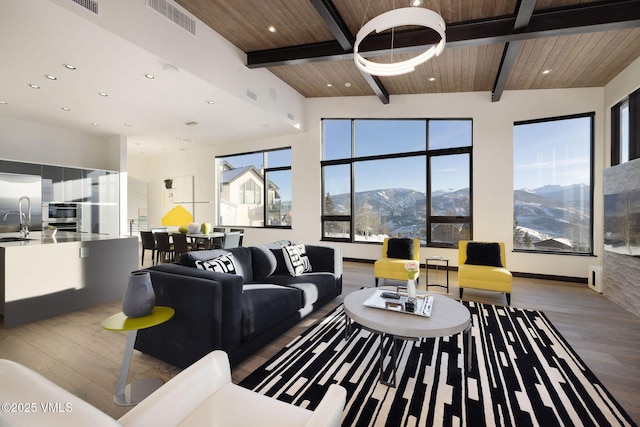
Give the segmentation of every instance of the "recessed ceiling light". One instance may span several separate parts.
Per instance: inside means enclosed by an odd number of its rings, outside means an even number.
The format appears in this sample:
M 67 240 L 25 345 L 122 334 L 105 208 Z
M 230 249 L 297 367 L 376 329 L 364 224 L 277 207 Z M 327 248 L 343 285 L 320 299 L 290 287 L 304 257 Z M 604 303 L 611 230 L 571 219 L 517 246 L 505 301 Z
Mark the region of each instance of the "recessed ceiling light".
M 210 105 L 212 105 L 216 103 L 212 100 L 207 100 L 207 103 Z
M 257 121 L 252 122 L 256 125 L 261 124 L 259 123 L 261 122 Z
M 148 79 L 154 79 L 155 77 L 154 75 L 150 74 L 146 73 L 148 74 L 143 75 Z
M 410 6 L 415 7 L 420 7 L 424 4 L 424 0 L 410 0 L 409 2 Z
M 124 126 L 129 127 L 133 126 L 129 123 L 124 123 Z
M 428 78 L 428 81 L 432 82 L 436 80 L 435 77 L 432 77 Z
M 326 83 L 328 84 L 325 86 L 329 87 L 333 87 L 334 86 L 330 83 Z
M 76 70 L 76 67 L 74 65 L 70 64 L 63 64 L 63 66 L 67 69 L 72 70 Z
M 103 97 L 107 97 L 108 95 L 107 93 L 103 92 L 98 92 L 99 95 Z
M 97 126 L 95 127 L 99 126 L 99 124 L 94 122 L 90 124 L 93 126 Z
M 345 87 L 349 88 L 353 85 L 349 82 L 345 82 L 344 85 Z
M 70 111 L 70 108 L 68 107 L 62 107 L 60 108 L 64 111 L 68 111 L 66 112 Z
M 272 33 L 276 33 L 277 32 L 277 28 L 275 26 L 271 25 L 268 27 L 268 31 Z
M 30 87 L 34 89 L 38 89 L 41 87 L 35 84 L 29 84 L 29 88 Z
M 46 74 L 45 77 L 50 80 L 57 80 L 57 78 L 55 76 Z
M 548 74 L 552 72 L 552 69 L 546 69 L 542 71 L 543 76 L 544 75 Z
M 0 105 L 6 105 L 9 104 L 5 101 L 1 101 L 0 99 Z

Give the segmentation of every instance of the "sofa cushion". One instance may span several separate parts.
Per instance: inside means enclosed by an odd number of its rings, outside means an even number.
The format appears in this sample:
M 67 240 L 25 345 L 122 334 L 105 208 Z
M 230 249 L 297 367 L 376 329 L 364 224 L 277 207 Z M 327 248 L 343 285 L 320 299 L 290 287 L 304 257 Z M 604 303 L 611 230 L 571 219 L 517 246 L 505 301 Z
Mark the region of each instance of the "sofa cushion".
M 249 247 L 240 247 L 236 248 L 211 250 L 193 251 L 188 252 L 181 255 L 178 261 L 179 264 L 190 267 L 198 268 L 197 261 L 200 261 L 199 265 L 204 261 L 209 261 L 224 255 L 233 254 L 233 259 L 236 272 L 234 273 L 242 276 L 245 282 L 251 282 L 254 280 L 252 264 L 252 253 Z
M 247 284 L 243 286 L 242 305 L 242 340 L 246 341 L 250 339 L 255 335 L 268 329 L 283 320 L 292 315 L 297 315 L 299 309 L 303 307 L 303 294 L 301 290 L 289 287 L 271 284 Z
M 204 270 L 214 271 L 231 274 L 236 274 L 236 269 L 235 264 L 233 258 L 233 254 L 229 253 L 229 254 L 220 256 L 211 260 L 203 261 L 199 260 L 195 260 L 196 268 Z
M 299 276 L 294 277 L 285 273 L 282 275 L 273 275 L 266 279 L 271 283 L 289 286 L 295 286 L 302 283 L 308 284 L 309 283 L 316 287 L 317 300 L 320 300 L 330 294 L 335 294 L 336 290 L 336 278 L 333 273 L 323 272 L 311 272 L 309 273 L 304 273 Z M 311 301 L 305 296 L 304 304 L 314 303 L 316 301 Z
M 467 256 L 465 264 L 476 265 L 503 267 L 501 260 L 500 244 L 496 243 L 491 243 L 469 242 L 467 245 Z
M 247 247 L 228 248 L 229 252 L 233 254 L 234 258 L 234 262 L 236 267 L 236 273 L 242 276 L 245 283 L 254 281 L 253 268 L 253 264 L 252 251 Z
M 272 252 L 276 260 L 276 266 L 275 270 L 270 275 L 276 275 L 289 274 L 288 269 L 285 261 L 284 256 L 282 249 L 271 249 L 271 253 Z
M 412 260 L 414 255 L 413 239 L 405 238 L 389 238 L 387 245 L 387 258 L 405 259 Z
M 300 243 L 294 245 L 286 246 L 282 248 L 283 257 L 289 273 L 292 276 L 298 276 L 303 273 L 312 271 L 311 265 L 307 256 L 304 244 Z
M 190 267 L 196 267 L 196 261 L 207 261 L 229 253 L 229 251 L 216 249 L 217 250 L 210 250 L 192 251 L 181 254 L 178 260 L 178 264 Z
M 253 267 L 253 275 L 255 280 L 260 280 L 274 273 L 276 270 L 284 268 L 284 260 L 282 257 L 282 247 L 290 245 L 290 241 L 286 240 L 282 240 L 271 243 L 258 245 L 251 247 Z

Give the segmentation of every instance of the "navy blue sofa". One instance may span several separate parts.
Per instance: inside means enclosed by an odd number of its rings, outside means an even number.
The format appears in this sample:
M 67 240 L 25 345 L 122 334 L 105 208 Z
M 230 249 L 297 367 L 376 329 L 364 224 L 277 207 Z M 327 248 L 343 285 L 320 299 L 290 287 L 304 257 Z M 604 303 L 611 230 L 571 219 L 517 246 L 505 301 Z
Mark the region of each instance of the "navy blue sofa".
M 287 269 L 281 247 L 292 244 L 287 239 L 268 244 L 222 250 L 194 251 L 182 255 L 177 263 L 156 265 L 141 271 L 149 271 L 156 295 L 156 304 L 175 308 L 176 313 L 171 320 L 161 325 L 138 331 L 135 349 L 181 368 L 185 368 L 215 349 L 226 350 L 232 365 L 239 363 L 296 324 L 304 317 L 342 293 L 342 256 L 339 248 L 316 245 L 304 245 L 313 271 L 293 277 Z M 196 269 L 196 261 L 209 260 L 228 253 L 232 253 L 237 274 Z

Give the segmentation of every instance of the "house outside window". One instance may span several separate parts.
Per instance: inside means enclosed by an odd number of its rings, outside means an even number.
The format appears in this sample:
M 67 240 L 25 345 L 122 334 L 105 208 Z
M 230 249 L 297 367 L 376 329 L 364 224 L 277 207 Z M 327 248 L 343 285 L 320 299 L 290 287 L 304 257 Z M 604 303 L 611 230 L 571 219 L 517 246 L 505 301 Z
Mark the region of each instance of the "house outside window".
M 594 113 L 583 114 L 514 123 L 514 206 L 513 239 L 514 250 L 522 251 L 589 255 L 593 253 L 593 187 Z
M 218 199 L 219 225 L 226 226 L 261 227 L 291 227 L 292 204 L 291 197 L 292 180 L 291 169 L 291 148 L 280 149 L 232 155 L 216 158 L 216 162 L 219 173 L 219 195 Z
M 468 119 L 443 120 L 429 119 L 323 119 L 323 159 L 321 163 L 323 192 L 322 209 L 322 239 L 327 240 L 358 242 L 381 242 L 386 237 L 400 237 L 419 238 L 424 245 L 447 247 L 456 246 L 458 240 L 471 238 L 471 178 L 472 121 Z

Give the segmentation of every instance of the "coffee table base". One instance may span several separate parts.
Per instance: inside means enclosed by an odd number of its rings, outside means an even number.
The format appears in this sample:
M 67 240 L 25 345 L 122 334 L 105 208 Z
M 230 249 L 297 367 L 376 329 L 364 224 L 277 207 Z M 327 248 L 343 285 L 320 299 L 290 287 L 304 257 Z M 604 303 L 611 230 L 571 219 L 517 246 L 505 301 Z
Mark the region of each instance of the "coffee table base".
M 414 341 L 418 341 L 420 338 L 398 336 L 379 332 L 361 325 L 361 328 L 379 336 L 379 367 L 380 371 L 379 378 L 379 382 L 384 385 L 395 388 L 396 384 L 398 362 L 397 358 L 398 354 L 397 345 L 397 340 Z M 390 379 L 386 380 L 384 376 L 384 357 L 385 355 L 383 343 L 385 334 L 392 339 L 391 350 L 391 359 L 390 363 L 392 367 L 392 373 Z M 472 347 L 471 344 L 471 324 L 463 332 L 463 352 L 466 351 L 465 364 L 466 371 L 469 372 L 471 368 Z M 352 321 L 345 312 L 345 339 L 349 340 L 351 336 Z M 464 342 L 465 337 L 467 342 Z

